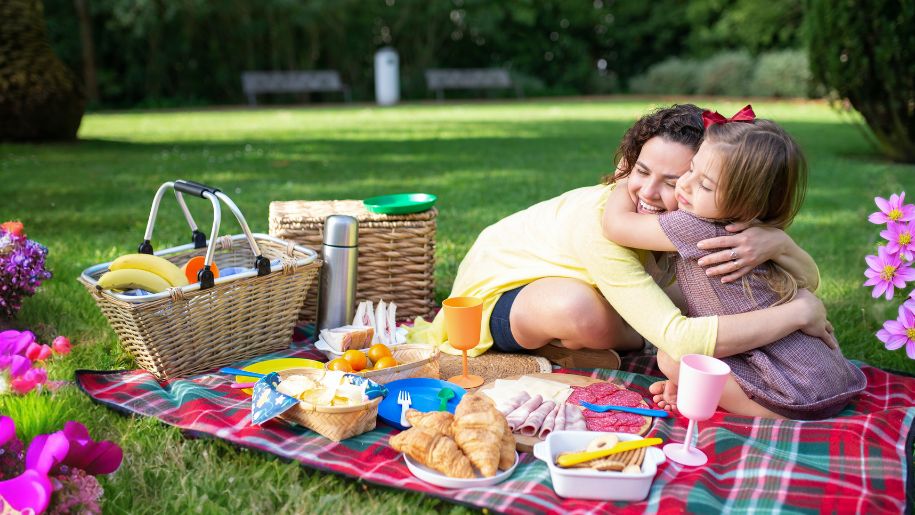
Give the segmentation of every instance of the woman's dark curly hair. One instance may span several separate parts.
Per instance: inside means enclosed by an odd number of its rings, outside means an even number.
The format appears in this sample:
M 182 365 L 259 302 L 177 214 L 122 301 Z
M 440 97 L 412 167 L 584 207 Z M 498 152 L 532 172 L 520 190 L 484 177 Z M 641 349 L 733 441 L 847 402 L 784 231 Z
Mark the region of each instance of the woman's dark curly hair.
M 703 109 L 692 104 L 675 104 L 669 107 L 659 108 L 639 119 L 625 134 L 615 154 L 617 169 L 613 174 L 606 175 L 601 179 L 602 184 L 609 184 L 621 179 L 628 177 L 632 170 L 644 144 L 653 137 L 661 137 L 668 141 L 682 144 L 697 151 L 702 141 L 704 133 L 702 118 Z

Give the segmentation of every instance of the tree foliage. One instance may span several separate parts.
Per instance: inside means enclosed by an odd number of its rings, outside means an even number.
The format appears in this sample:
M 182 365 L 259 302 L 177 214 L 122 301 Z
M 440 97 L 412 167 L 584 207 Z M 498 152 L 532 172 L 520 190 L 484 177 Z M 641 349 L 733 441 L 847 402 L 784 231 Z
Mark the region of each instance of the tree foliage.
M 810 60 L 814 76 L 849 102 L 863 117 L 872 131 L 882 151 L 891 159 L 915 163 L 915 2 L 892 0 L 846 0 L 840 3 L 826 0 L 811 0 L 807 20 L 810 39 Z
M 531 94 L 581 94 L 625 91 L 629 80 L 667 57 L 704 57 L 725 49 L 747 48 L 754 55 L 766 49 L 795 46 L 801 17 L 799 0 L 770 0 L 761 8 L 756 0 L 657 0 L 650 2 L 611 0 L 514 0 L 506 3 L 487 0 L 230 0 L 86 0 L 90 12 L 99 94 L 103 104 L 111 106 L 157 105 L 205 103 L 234 103 L 243 101 L 239 74 L 248 70 L 337 69 L 352 89 L 354 99 L 373 99 L 373 53 L 382 46 L 392 46 L 400 53 L 402 97 L 428 98 L 422 71 L 434 67 L 508 67 Z M 46 0 L 52 42 L 63 59 L 76 70 L 83 66 L 74 0 Z

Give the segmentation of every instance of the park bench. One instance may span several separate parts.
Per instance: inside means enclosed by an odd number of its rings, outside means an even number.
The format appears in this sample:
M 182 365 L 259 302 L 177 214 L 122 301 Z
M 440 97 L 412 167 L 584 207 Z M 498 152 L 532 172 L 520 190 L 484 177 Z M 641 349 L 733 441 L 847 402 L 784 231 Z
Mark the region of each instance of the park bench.
M 474 69 L 429 69 L 425 71 L 425 76 L 428 90 L 436 90 L 436 98 L 441 101 L 444 97 L 444 89 L 497 89 L 514 88 L 517 96 L 522 99 L 523 92 L 519 84 L 512 80 L 508 70 L 497 68 Z
M 337 92 L 343 92 L 344 99 L 347 103 L 351 100 L 349 87 L 341 81 L 339 73 L 333 70 L 316 70 L 314 71 L 247 71 L 242 73 L 242 82 L 243 90 L 248 99 L 249 105 L 257 105 L 256 95 L 266 93 Z

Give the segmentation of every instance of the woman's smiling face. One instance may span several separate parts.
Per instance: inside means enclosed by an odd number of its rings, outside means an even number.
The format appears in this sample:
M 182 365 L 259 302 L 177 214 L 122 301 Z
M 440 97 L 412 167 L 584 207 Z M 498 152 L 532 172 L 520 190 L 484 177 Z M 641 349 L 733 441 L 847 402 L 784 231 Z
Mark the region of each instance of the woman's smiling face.
M 690 162 L 694 154 L 693 150 L 685 145 L 668 141 L 660 135 L 645 142 L 628 178 L 627 188 L 632 200 L 636 205 L 638 213 L 647 214 L 657 214 L 678 209 L 675 191 L 676 182 L 690 167 Z

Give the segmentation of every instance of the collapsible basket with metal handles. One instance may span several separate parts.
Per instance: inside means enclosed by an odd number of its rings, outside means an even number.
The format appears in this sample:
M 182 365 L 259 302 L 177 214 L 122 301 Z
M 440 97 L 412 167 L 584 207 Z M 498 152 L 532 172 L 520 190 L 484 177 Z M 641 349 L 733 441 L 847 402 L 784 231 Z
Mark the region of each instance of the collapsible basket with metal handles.
M 205 255 L 205 263 L 196 283 L 150 295 L 129 295 L 101 289 L 97 280 L 108 270 L 109 262 L 88 268 L 80 275 L 80 281 L 89 291 L 126 349 L 142 367 L 161 379 L 190 375 L 286 348 L 290 343 L 294 327 L 308 290 L 318 273 L 321 263 L 313 250 L 262 234 L 252 234 L 242 214 L 232 200 L 217 189 L 193 182 L 180 180 L 164 183 L 158 190 L 152 205 L 144 240 L 139 249 L 141 253 L 154 253 L 150 243 L 160 201 L 167 190 L 172 189 L 193 233 L 194 243 L 154 252 L 180 267 L 192 257 Z M 207 199 L 213 204 L 214 218 L 209 242 L 198 229 L 184 201 L 183 193 Z M 230 209 L 240 224 L 244 234 L 218 237 L 221 218 L 220 201 Z M 220 270 L 242 266 L 247 271 L 214 279 L 210 267 L 214 262 Z

